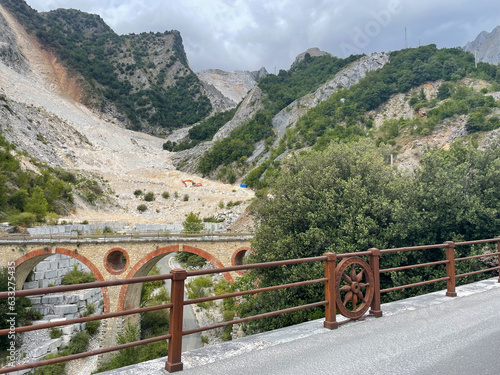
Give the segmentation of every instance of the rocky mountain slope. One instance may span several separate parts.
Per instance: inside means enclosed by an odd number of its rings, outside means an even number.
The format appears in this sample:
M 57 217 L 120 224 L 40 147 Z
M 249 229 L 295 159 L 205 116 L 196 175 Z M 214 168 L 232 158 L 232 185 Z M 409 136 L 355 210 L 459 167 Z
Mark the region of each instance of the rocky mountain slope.
M 247 201 L 253 197 L 253 191 L 198 178 L 192 175 L 176 171 L 171 161 L 171 153 L 162 149 L 162 139 L 126 129 L 99 113 L 94 112 L 74 99 L 75 86 L 61 84 L 71 75 L 64 67 L 56 63 L 57 59 L 37 43 L 5 8 L 0 6 L 0 27 L 2 38 L 2 53 L 0 57 L 0 129 L 3 136 L 16 145 L 19 151 L 25 151 L 35 159 L 53 166 L 58 166 L 79 172 L 84 176 L 94 175 L 112 194 L 108 203 L 98 203 L 93 206 L 82 200 L 77 201 L 77 210 L 64 219 L 68 221 L 109 221 L 163 223 L 181 223 L 189 212 L 199 212 L 202 218 L 230 212 L 221 207 L 229 202 Z M 132 193 L 137 190 L 155 192 L 156 201 L 146 202 Z M 202 183 L 201 187 L 185 187 L 181 180 L 192 179 Z M 26 168 L 37 169 L 28 159 L 20 154 L 24 160 Z M 147 204 L 147 210 L 141 214 L 137 209 L 138 204 Z M 245 204 L 232 207 L 234 212 L 244 210 Z M 166 200 L 160 196 L 167 191 L 171 196 Z
M 476 55 L 478 61 L 485 62 L 495 65 L 500 64 L 500 26 L 498 26 L 490 32 L 483 31 L 478 35 L 474 41 L 467 43 L 464 49 L 469 52 Z
M 228 72 L 217 69 L 202 70 L 196 74 L 202 83 L 206 94 L 209 98 L 215 111 L 222 111 L 236 107 L 241 101 L 256 84 L 260 78 L 264 77 L 268 74 L 265 68 L 261 68 L 260 70 L 251 72 L 249 71 L 234 71 Z

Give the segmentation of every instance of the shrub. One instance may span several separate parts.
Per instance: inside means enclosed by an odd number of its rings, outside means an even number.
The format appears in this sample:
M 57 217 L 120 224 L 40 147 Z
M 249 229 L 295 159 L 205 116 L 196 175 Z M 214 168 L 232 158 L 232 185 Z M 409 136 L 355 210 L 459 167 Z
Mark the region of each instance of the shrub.
M 153 192 L 149 192 L 145 194 L 144 199 L 145 201 L 150 202 L 155 200 L 155 194 Z
M 138 189 L 134 191 L 134 195 L 137 197 L 138 197 L 143 194 L 142 190 Z
M 147 206 L 145 204 L 141 204 L 137 206 L 137 210 L 142 213 L 143 212 L 147 210 Z
M 175 259 L 179 262 L 185 266 L 190 267 L 195 267 L 200 268 L 204 266 L 206 262 L 206 259 L 196 254 L 185 252 L 180 252 L 176 254 Z
M 162 193 L 162 197 L 165 199 L 168 199 L 170 196 L 169 192 L 165 191 Z
M 35 214 L 30 212 L 24 212 L 19 214 L 11 216 L 9 220 L 10 224 L 14 225 L 15 226 L 30 227 L 31 226 L 35 223 L 37 219 Z
M 190 200 L 189 199 L 189 195 L 187 194 L 186 194 L 183 196 L 183 200 L 186 201 Z
M 61 329 L 57 329 L 53 327 L 52 327 L 49 332 L 50 336 L 51 339 L 55 339 L 61 337 L 62 335 L 62 331 Z
M 85 283 L 92 282 L 96 281 L 96 277 L 90 272 L 86 272 L 78 270 L 77 268 L 77 264 L 75 264 L 72 271 L 63 276 L 61 283 L 64 285 L 68 285 Z
M 91 335 L 93 335 L 97 333 L 99 329 L 100 325 L 100 321 L 97 320 L 93 321 L 86 322 L 85 330 Z

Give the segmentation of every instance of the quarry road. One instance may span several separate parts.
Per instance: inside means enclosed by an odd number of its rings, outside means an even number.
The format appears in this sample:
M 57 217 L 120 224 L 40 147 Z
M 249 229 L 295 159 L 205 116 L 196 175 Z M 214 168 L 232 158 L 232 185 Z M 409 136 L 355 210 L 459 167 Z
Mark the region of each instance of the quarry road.
M 444 292 L 430 294 L 382 305 L 384 317 L 377 319 L 371 317 L 362 322 L 352 322 L 340 326 L 338 330 L 328 331 L 295 340 L 287 339 L 285 327 L 278 344 L 275 337 L 255 335 L 254 339 L 263 343 L 274 341 L 272 346 L 264 346 L 266 350 L 258 350 L 184 370 L 184 375 L 211 374 L 266 374 L 279 375 L 302 374 L 355 374 L 360 375 L 371 374 L 425 375 L 429 374 L 452 375 L 481 375 L 498 374 L 500 367 L 500 285 L 495 277 L 484 291 L 474 292 L 469 285 L 457 288 L 458 298 L 445 297 Z M 225 349 L 221 346 L 218 352 L 225 353 Z
M 201 339 L 201 333 L 197 333 L 189 335 L 183 337 L 182 348 L 183 352 L 203 347 Z M 198 324 L 193 310 L 194 305 L 189 305 L 184 307 L 183 320 L 183 330 L 198 328 Z M 173 260 L 175 253 L 169 254 L 160 260 L 157 264 L 162 274 L 170 273 Z M 165 285 L 167 290 L 170 294 L 170 280 L 165 280 Z

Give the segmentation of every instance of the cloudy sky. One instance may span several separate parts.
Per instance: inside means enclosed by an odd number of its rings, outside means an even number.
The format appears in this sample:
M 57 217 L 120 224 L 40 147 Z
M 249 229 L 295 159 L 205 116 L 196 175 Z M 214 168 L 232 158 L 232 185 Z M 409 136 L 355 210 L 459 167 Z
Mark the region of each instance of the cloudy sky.
M 500 24 L 500 2 L 496 0 L 361 0 L 357 1 L 335 0 L 95 0 L 27 0 L 28 4 L 38 11 L 47 11 L 58 8 L 72 8 L 100 15 L 109 26 L 118 34 L 165 31 L 175 29 L 180 31 L 191 66 L 196 71 L 211 68 L 227 70 L 256 70 L 264 66 L 271 74 L 280 69 L 288 69 L 298 54 L 311 47 L 317 47 L 342 58 L 353 53 L 397 50 L 405 47 L 405 27 L 407 31 L 407 46 L 412 47 L 433 43 L 441 47 L 463 46 L 484 30 L 489 32 Z

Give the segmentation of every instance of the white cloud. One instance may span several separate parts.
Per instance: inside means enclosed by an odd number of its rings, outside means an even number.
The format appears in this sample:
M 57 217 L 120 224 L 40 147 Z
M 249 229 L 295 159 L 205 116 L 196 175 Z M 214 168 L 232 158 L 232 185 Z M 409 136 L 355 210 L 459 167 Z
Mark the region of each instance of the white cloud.
M 406 26 L 409 46 L 434 43 L 441 47 L 463 46 L 483 30 L 491 31 L 500 21 L 499 17 L 500 3 L 489 0 L 478 0 L 471 2 L 460 0 L 423 0 L 416 2 L 405 0 L 365 0 L 349 3 L 338 0 L 180 0 L 173 2 L 161 0 L 27 0 L 30 5 L 41 12 L 57 8 L 75 8 L 86 12 L 99 14 L 118 34 L 164 31 L 173 29 L 180 30 L 189 60 L 195 70 L 211 68 L 256 70 L 263 66 L 272 72 L 276 69 L 288 69 L 296 55 L 311 47 L 317 47 L 342 57 L 342 45 L 361 46 L 360 50 L 365 53 L 401 49 L 404 45 L 404 30 Z

